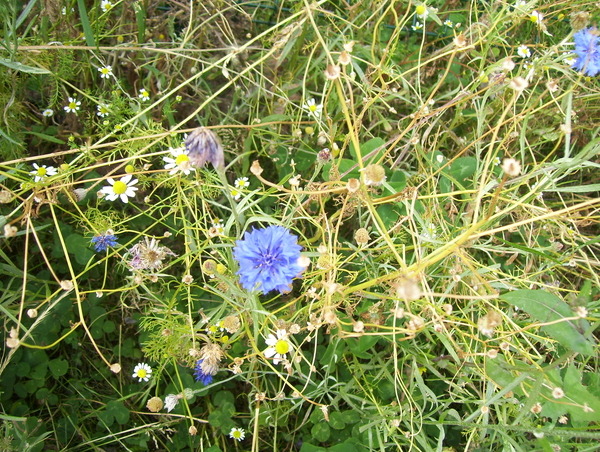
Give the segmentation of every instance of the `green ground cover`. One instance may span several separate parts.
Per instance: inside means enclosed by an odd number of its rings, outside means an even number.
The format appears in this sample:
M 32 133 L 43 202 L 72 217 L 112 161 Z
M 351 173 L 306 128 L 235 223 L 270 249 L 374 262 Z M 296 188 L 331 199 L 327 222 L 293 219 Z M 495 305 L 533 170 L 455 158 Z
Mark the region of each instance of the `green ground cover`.
M 0 451 L 8 451 L 474 451 L 597 451 L 600 415 L 597 330 L 599 322 L 600 94 L 599 8 L 594 1 L 345 1 L 5 0 L 0 6 L 3 34 L 0 50 L 0 313 L 4 327 L 0 374 Z

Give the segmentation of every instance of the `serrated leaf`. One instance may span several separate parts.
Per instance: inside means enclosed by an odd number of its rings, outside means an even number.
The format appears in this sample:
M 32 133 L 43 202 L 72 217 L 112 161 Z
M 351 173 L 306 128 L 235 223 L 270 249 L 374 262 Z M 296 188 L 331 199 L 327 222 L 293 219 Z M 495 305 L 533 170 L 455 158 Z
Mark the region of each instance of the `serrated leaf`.
M 575 316 L 569 305 L 555 295 L 545 291 L 524 289 L 504 294 L 501 298 L 529 314 L 533 320 L 542 323 L 552 323 L 539 328 L 566 348 L 587 356 L 593 356 L 595 344 L 583 334 L 588 334 L 589 324 L 583 319 L 575 319 L 560 321 L 566 318 L 571 318 Z

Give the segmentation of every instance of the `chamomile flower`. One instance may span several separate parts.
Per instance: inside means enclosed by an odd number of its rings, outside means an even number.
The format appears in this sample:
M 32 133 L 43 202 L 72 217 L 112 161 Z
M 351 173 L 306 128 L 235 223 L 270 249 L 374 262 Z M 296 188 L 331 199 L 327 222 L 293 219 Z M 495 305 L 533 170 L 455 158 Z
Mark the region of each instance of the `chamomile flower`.
M 236 179 L 234 183 L 235 187 L 241 190 L 241 189 L 245 189 L 249 187 L 250 184 L 249 181 L 248 177 L 242 177 L 237 179 Z
M 411 27 L 413 31 L 417 31 L 423 29 L 423 24 L 418 22 L 416 22 L 414 26 L 413 24 Z
M 143 101 L 148 101 L 150 98 L 150 93 L 144 88 L 143 88 L 139 90 L 139 94 L 138 97 Z
M 138 363 L 134 368 L 134 374 L 133 372 L 132 378 L 138 378 L 140 382 L 144 381 L 145 382 L 149 381 L 149 380 L 151 376 L 152 370 L 150 366 L 144 363 Z
M 245 437 L 245 432 L 243 429 L 233 427 L 230 432 L 229 437 L 238 441 L 242 441 Z
M 223 236 L 225 233 L 223 222 L 223 220 L 222 219 L 218 219 L 213 222 L 212 227 L 213 228 L 216 235 L 218 235 Z
M 526 45 L 522 45 L 518 47 L 517 52 L 518 55 L 523 58 L 529 58 L 531 55 L 531 53 L 529 49 Z
M 454 24 L 451 20 L 446 20 L 445 22 L 444 20 L 444 25 L 449 28 L 453 28 Z
M 54 112 L 52 109 L 48 108 L 43 111 L 42 114 L 45 117 L 49 117 L 53 116 Z
M 514 5 L 515 9 L 521 9 L 525 7 L 527 3 L 526 0 L 517 0 Z
M 107 179 L 110 185 L 104 187 L 99 191 L 104 194 L 107 200 L 114 201 L 119 197 L 123 203 L 128 203 L 128 197 L 135 198 L 135 192 L 139 188 L 134 186 L 138 181 L 138 179 L 131 179 L 134 177 L 130 174 L 128 174 L 117 181 L 112 178 Z
M 100 76 L 101 78 L 105 78 L 107 79 L 113 75 L 112 71 L 112 67 L 110 65 L 108 66 L 98 68 L 99 73 L 100 71 Z
M 303 109 L 307 111 L 309 115 L 316 119 L 316 120 L 320 119 L 323 109 L 323 105 L 321 104 L 316 104 L 316 102 L 313 97 L 304 104 Z
M 539 26 L 541 26 L 543 22 L 543 15 L 537 11 L 533 11 L 530 16 L 529 20 L 535 24 L 536 24 Z
M 81 102 L 76 100 L 75 98 L 69 97 L 68 98 L 68 105 L 65 106 L 64 109 L 67 113 L 73 113 L 77 114 L 78 109 L 79 111 L 79 107 L 81 104 Z
M 107 0 L 102 0 L 100 5 L 103 12 L 106 12 L 112 9 L 114 5 L 113 5 L 111 1 Z
M 104 104 L 100 104 L 98 105 L 97 106 L 97 115 L 100 117 L 104 117 L 108 116 L 109 112 L 108 106 Z
M 416 7 L 416 12 L 417 16 L 421 19 L 426 19 L 429 13 L 428 9 L 427 8 L 424 4 L 421 4 Z
M 52 166 L 48 166 L 44 165 L 39 166 L 37 163 L 33 163 L 34 170 L 29 173 L 34 176 L 34 182 L 39 182 L 43 180 L 48 177 L 56 175 L 58 172 L 58 170 Z
M 241 191 L 235 188 L 232 188 L 230 192 L 231 194 L 231 195 L 235 201 L 239 201 L 242 195 Z
M 287 359 L 287 354 L 292 348 L 290 343 L 288 340 L 288 332 L 284 329 L 278 329 L 274 336 L 271 332 L 265 342 L 269 346 L 264 352 L 265 357 L 269 358 L 273 358 L 273 364 L 276 365 L 282 361 Z
M 163 157 L 163 161 L 166 163 L 164 169 L 170 170 L 169 175 L 173 175 L 180 171 L 187 175 L 191 174 L 189 173 L 196 170 L 191 164 L 189 156 L 189 151 L 183 147 L 175 149 L 169 148 L 172 157 Z

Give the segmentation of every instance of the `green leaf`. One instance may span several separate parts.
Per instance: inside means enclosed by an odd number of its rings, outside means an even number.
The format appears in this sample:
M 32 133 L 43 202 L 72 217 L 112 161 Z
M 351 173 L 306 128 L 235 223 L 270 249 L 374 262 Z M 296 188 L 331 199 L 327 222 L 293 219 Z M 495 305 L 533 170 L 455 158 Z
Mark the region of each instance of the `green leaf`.
M 454 178 L 458 183 L 464 186 L 471 185 L 466 182 L 471 182 L 470 178 L 474 175 L 477 168 L 477 159 L 474 157 L 460 157 L 453 162 L 449 171 L 450 176 Z
M 567 403 L 567 410 L 571 415 L 571 420 L 576 423 L 580 422 L 584 423 L 600 421 L 600 400 L 590 393 L 585 386 L 581 385 L 581 373 L 575 366 L 571 365 L 566 370 L 564 378 L 564 387 L 565 397 L 575 403 Z
M 301 447 L 300 452 L 325 452 L 328 450 L 327 449 L 317 446 L 314 445 L 307 442 L 303 442 Z
M 311 435 L 316 439 L 321 442 L 325 442 L 329 439 L 331 432 L 330 425 L 326 422 L 321 422 L 314 425 L 311 430 Z
M 27 73 L 34 74 L 52 74 L 49 70 L 42 68 L 38 68 L 25 65 L 19 62 L 13 61 L 0 57 L 0 64 L 1 64 L 14 70 Z M 13 143 L 17 143 L 14 140 Z
M 60 358 L 50 360 L 49 367 L 52 374 L 55 378 L 59 378 L 67 373 L 69 365 L 68 361 Z
M 60 139 L 50 135 L 42 133 L 29 131 L 28 133 L 42 139 L 56 144 L 66 144 L 66 142 Z
M 113 400 L 106 405 L 106 409 L 102 412 L 98 414 L 99 418 L 103 414 L 105 415 L 106 419 L 111 420 L 110 424 L 106 422 L 108 426 L 112 425 L 115 419 L 120 425 L 126 424 L 129 420 L 130 416 L 130 412 L 124 405 L 122 401 L 118 400 Z
M 358 452 L 358 450 L 354 444 L 348 442 L 344 442 L 346 443 L 337 444 L 328 448 L 327 451 L 330 452 Z
M 226 403 L 232 404 L 233 405 L 235 401 L 234 394 L 228 391 L 221 391 L 217 393 L 216 393 L 213 399 L 213 403 L 217 406 L 220 406 Z
M 356 423 L 360 421 L 360 415 L 358 411 L 351 410 L 341 411 L 340 413 L 342 420 L 347 424 L 352 424 Z
M 81 23 L 84 31 L 85 40 L 87 45 L 91 47 L 96 47 L 94 35 L 88 16 L 84 0 L 77 0 L 78 8 L 79 10 Z
M 343 418 L 340 412 L 331 412 L 329 418 L 330 416 L 330 422 L 331 428 L 338 430 L 341 430 L 345 428 L 346 424 L 343 420 Z
M 555 295 L 545 291 L 524 289 L 507 293 L 502 296 L 504 300 L 529 314 L 534 320 L 543 323 L 552 323 L 539 328 L 566 348 L 587 356 L 593 356 L 595 344 L 585 337 L 584 333 L 588 334 L 589 324 L 583 319 L 578 319 L 561 321 L 562 319 L 576 316 L 570 307 L 562 300 Z

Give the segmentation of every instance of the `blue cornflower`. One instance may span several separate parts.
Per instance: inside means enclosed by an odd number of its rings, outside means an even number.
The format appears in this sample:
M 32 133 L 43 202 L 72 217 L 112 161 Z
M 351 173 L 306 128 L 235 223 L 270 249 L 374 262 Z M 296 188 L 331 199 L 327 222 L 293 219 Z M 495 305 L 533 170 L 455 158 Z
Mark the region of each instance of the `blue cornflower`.
M 213 375 L 209 374 L 211 373 L 206 373 L 202 366 L 204 359 L 201 359 L 197 361 L 196 366 L 194 372 L 195 379 L 197 382 L 201 382 L 204 386 L 206 386 L 212 383 L 213 379 Z
M 273 290 L 277 290 L 281 293 L 288 292 L 291 288 L 292 280 L 300 274 L 304 269 L 299 263 L 301 246 L 297 244 L 297 237 L 281 226 L 272 226 L 262 229 L 256 229 L 250 232 L 246 232 L 243 240 L 238 240 L 233 251 L 234 256 L 240 266 L 237 273 L 240 277 L 240 283 L 247 290 L 258 290 L 265 294 Z
M 574 34 L 575 52 L 578 56 L 577 60 L 573 63 L 572 68 L 582 72 L 589 76 L 594 76 L 600 72 L 600 45 L 598 37 L 598 30 L 595 28 L 585 28 Z
M 100 252 L 104 251 L 109 247 L 113 247 L 118 245 L 117 238 L 114 234 L 107 233 L 103 234 L 97 235 L 90 240 L 94 245 L 95 251 Z

